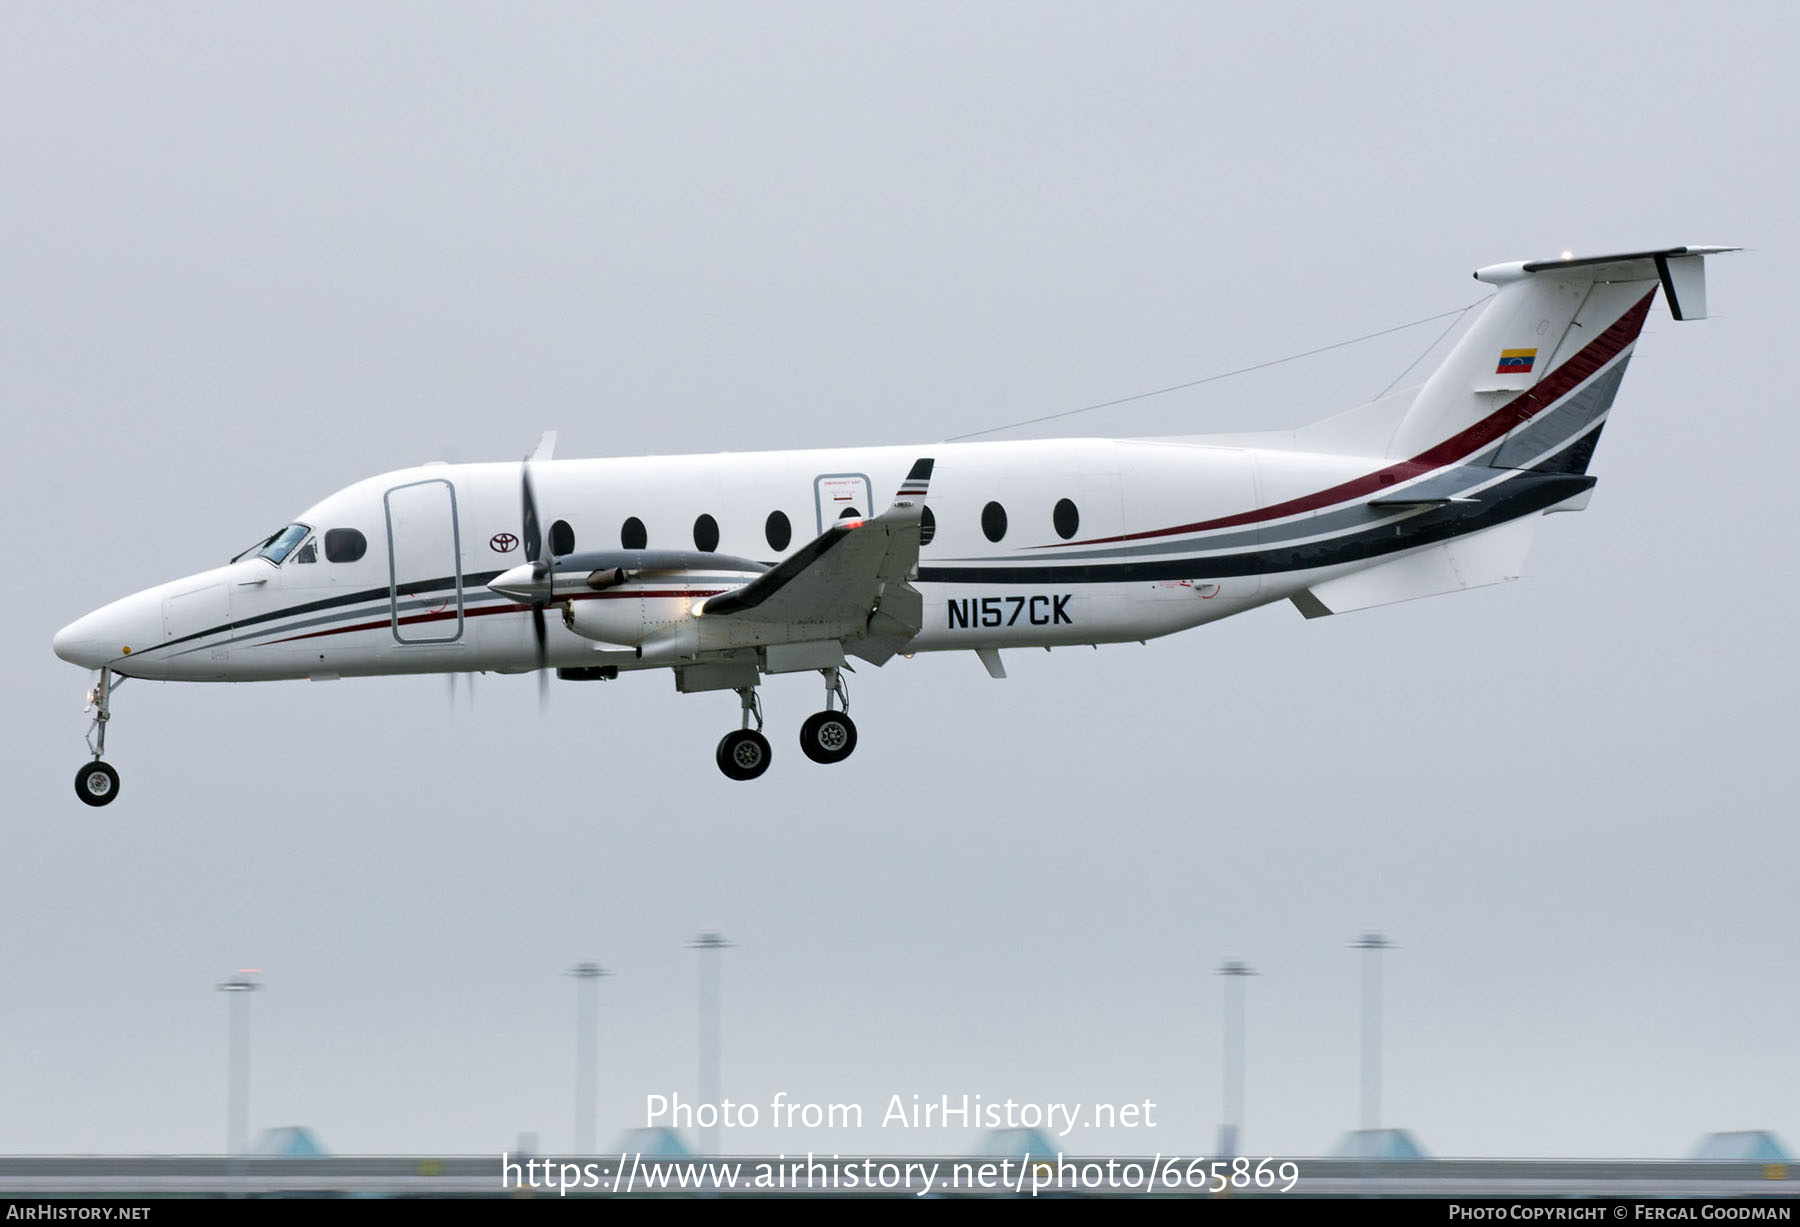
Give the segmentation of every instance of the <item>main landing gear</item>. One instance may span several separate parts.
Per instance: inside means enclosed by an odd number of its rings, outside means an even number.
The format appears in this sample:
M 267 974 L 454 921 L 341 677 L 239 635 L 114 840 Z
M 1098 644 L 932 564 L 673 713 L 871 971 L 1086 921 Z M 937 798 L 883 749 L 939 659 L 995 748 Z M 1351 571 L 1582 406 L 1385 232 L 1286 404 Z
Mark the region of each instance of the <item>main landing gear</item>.
M 720 769 L 728 778 L 741 781 L 757 778 L 767 770 L 771 755 L 769 742 L 761 731 L 763 720 L 760 701 L 753 687 L 741 687 L 737 689 L 742 707 L 742 723 L 740 729 L 727 734 L 721 739 L 716 752 L 716 760 Z M 756 727 L 749 727 L 753 719 Z
M 854 751 L 857 740 L 856 726 L 848 714 L 847 684 L 837 668 L 821 670 L 826 682 L 826 709 L 811 716 L 803 723 L 800 734 L 801 748 L 808 758 L 817 763 L 826 764 L 841 762 Z
M 800 747 L 810 760 L 823 764 L 841 762 L 854 751 L 857 741 L 857 729 L 848 714 L 848 688 L 840 670 L 834 667 L 821 670 L 826 686 L 826 709 L 807 718 L 800 731 Z M 760 701 L 754 687 L 737 688 L 742 708 L 741 729 L 728 733 L 718 744 L 716 759 L 719 768 L 730 780 L 754 780 L 767 770 L 771 756 L 769 741 L 762 733 L 763 719 Z
M 85 804 L 96 807 L 107 805 L 117 796 L 120 785 L 119 773 L 103 760 L 106 726 L 111 717 L 110 700 L 112 690 L 116 688 L 110 670 L 101 668 L 98 684 L 88 693 L 88 700 L 94 715 L 87 737 L 88 746 L 94 761 L 83 766 L 76 775 L 74 783 L 77 795 Z

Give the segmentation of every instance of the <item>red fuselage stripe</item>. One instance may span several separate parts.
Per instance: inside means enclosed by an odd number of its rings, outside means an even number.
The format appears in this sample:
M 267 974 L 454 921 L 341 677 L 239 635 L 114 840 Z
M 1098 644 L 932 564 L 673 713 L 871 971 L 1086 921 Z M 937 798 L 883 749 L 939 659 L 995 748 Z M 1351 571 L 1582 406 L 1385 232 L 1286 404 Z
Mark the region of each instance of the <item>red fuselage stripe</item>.
M 571 600 L 687 597 L 700 598 L 715 595 L 724 590 L 651 590 L 631 592 L 607 592 L 572 594 L 556 601 Z M 270 646 L 274 644 L 296 642 L 319 637 L 390 627 L 396 624 L 391 616 L 385 618 L 339 627 L 335 627 L 264 642 L 255 646 Z M 464 618 L 527 611 L 531 607 L 519 603 L 463 609 Z M 409 625 L 453 619 L 457 616 L 453 609 L 400 618 L 399 625 Z
M 1654 296 L 1654 289 L 1592 342 L 1531 389 L 1464 430 L 1412 458 L 1318 492 L 1265 507 L 1207 521 L 1078 542 L 1055 543 L 1044 548 L 1096 545 L 1209 531 L 1279 519 L 1353 500 L 1456 463 L 1549 407 L 1619 354 L 1640 332 Z

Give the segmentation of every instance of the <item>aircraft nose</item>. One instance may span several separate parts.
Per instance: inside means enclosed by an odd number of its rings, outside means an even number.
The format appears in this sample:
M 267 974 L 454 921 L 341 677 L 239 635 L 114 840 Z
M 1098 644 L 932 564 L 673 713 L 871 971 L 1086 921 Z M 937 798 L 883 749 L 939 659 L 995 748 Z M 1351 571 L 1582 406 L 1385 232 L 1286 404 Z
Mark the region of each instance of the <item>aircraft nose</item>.
M 95 614 L 90 614 L 60 629 L 53 638 L 53 650 L 57 656 L 67 662 L 90 668 L 98 668 L 108 663 L 117 652 L 117 644 L 110 651 L 103 646 L 98 634 Z
M 53 639 L 53 650 L 62 660 L 88 668 L 99 668 L 111 665 L 130 654 L 160 644 L 162 637 L 160 614 L 155 602 L 140 594 L 111 604 L 88 614 L 58 631 Z

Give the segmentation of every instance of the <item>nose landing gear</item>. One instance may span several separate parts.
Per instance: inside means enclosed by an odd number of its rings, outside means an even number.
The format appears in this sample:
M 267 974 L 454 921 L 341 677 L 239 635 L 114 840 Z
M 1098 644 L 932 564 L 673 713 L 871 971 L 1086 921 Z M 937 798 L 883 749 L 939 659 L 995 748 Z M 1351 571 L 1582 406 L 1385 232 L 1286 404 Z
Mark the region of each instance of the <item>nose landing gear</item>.
M 96 807 L 107 805 L 117 797 L 120 785 L 119 773 L 103 760 L 106 726 L 111 717 L 110 708 L 111 692 L 115 687 L 110 670 L 102 667 L 97 685 L 88 693 L 88 702 L 94 714 L 87 736 L 87 742 L 94 761 L 83 766 L 76 775 L 74 783 L 77 795 L 85 804 Z

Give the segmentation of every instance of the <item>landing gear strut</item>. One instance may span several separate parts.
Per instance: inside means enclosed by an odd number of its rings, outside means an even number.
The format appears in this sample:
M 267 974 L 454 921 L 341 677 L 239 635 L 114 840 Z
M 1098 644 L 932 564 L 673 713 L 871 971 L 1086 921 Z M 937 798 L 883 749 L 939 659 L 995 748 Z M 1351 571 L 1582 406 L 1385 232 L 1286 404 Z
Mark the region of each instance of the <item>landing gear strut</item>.
M 717 749 L 716 760 L 719 768 L 728 778 L 743 781 L 757 778 L 767 770 L 771 756 L 770 744 L 761 731 L 763 720 L 760 702 L 754 687 L 737 688 L 742 707 L 741 728 L 722 737 Z M 753 720 L 756 727 L 750 728 Z
M 857 740 L 856 726 L 848 714 L 848 688 L 840 670 L 834 667 L 820 670 L 826 685 L 826 709 L 811 716 L 803 723 L 800 734 L 801 748 L 808 758 L 820 764 L 840 763 L 854 751 Z
M 106 726 L 111 717 L 110 698 L 114 685 L 110 669 L 101 668 L 98 684 L 89 692 L 88 699 L 94 714 L 86 740 L 94 761 L 82 767 L 75 777 L 75 792 L 85 804 L 96 807 L 108 804 L 117 796 L 120 786 L 119 773 L 103 760 Z

